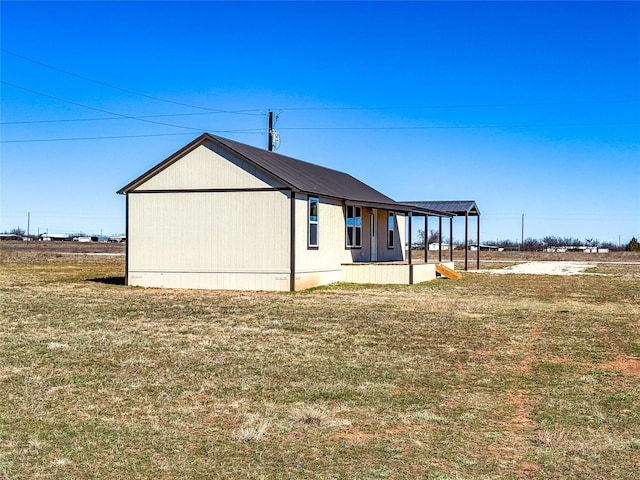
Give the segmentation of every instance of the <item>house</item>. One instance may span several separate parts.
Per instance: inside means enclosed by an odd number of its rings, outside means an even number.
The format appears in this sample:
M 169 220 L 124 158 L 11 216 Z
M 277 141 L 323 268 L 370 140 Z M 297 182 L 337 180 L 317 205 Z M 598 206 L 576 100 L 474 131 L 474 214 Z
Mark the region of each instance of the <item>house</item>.
M 413 261 L 411 257 L 411 221 L 414 216 L 450 217 L 448 213 L 397 202 L 348 174 L 205 133 L 118 191 L 126 197 L 126 281 L 128 285 L 181 288 L 294 291 L 341 281 L 368 283 L 415 283 L 436 278 L 435 265 Z M 453 261 L 446 265 L 453 269 Z
M 22 236 L 23 235 L 15 234 L 0 234 L 0 241 L 22 241 L 27 239 Z

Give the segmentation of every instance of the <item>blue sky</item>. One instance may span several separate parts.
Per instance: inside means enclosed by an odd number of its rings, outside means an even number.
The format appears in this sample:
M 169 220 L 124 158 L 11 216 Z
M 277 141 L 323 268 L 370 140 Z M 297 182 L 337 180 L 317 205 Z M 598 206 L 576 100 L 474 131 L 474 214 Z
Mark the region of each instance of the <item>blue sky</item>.
M 640 233 L 640 3 L 634 2 L 161 2 L 1 2 L 1 110 L 0 231 L 26 226 L 30 211 L 30 232 L 115 234 L 125 231 L 124 198 L 114 192 L 205 131 L 265 148 L 268 109 L 278 114 L 279 153 L 348 172 L 396 200 L 476 200 L 482 213 L 482 241 L 520 239 L 522 213 L 525 217 L 525 237 L 539 238 L 549 235 L 625 243 Z

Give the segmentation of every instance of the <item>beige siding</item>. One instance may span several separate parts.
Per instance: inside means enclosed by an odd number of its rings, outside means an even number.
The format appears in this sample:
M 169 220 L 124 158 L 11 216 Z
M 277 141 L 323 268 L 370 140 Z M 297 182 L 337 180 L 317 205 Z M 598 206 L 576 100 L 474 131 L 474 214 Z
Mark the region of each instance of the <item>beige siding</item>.
M 356 264 L 343 265 L 342 275 L 343 281 L 351 283 L 378 284 L 409 284 L 409 265 L 397 264 L 390 264 L 354 263 Z
M 128 263 L 129 283 L 133 285 L 223 289 L 262 289 L 285 290 L 289 289 L 290 257 L 289 253 L 290 237 L 289 229 L 290 203 L 287 195 L 279 192 L 262 192 L 168 193 L 129 194 L 129 228 Z
M 247 161 L 239 158 L 231 153 L 220 150 L 216 145 L 209 144 L 198 147 L 136 188 L 136 191 L 158 190 L 246 188 L 267 188 L 284 186 L 268 175 L 264 174 Z
M 412 278 L 414 284 L 433 280 L 436 278 L 435 264 L 419 264 L 411 265 L 413 271 Z
M 405 242 L 405 216 L 398 214 L 394 215 L 395 228 L 394 231 L 394 245 L 392 249 L 388 247 L 388 210 L 378 210 L 378 217 L 377 221 L 378 227 L 378 233 L 377 237 L 378 245 L 378 261 L 398 261 L 405 260 L 404 250 Z
M 394 252 L 400 255 L 401 260 L 406 260 L 406 246 L 407 239 L 406 230 L 406 226 L 408 223 L 408 217 L 403 215 L 396 215 L 397 229 L 396 228 L 397 241 L 394 248 Z
M 435 264 L 377 264 L 355 263 L 353 264 L 347 264 L 342 266 L 342 281 L 351 283 L 370 284 L 414 284 L 434 280 L 436 276 Z M 441 262 L 445 265 L 453 269 L 454 266 L 452 262 Z
M 318 216 L 318 247 L 308 247 L 308 196 L 297 193 L 295 204 L 296 232 L 296 290 L 332 283 L 340 281 L 342 260 L 345 249 L 344 238 L 344 212 L 341 202 L 320 197 Z

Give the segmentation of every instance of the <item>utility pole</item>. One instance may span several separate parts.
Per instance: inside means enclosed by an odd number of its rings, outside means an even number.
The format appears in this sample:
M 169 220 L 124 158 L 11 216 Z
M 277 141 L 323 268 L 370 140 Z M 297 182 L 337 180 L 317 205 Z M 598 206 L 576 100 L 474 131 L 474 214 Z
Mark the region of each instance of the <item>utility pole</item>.
M 268 151 L 273 151 L 273 112 L 269 110 L 268 113 Z
M 27 229 L 27 239 L 29 239 L 30 229 L 30 212 L 28 212 L 28 216 Z
M 521 227 L 521 251 L 524 251 L 524 220 L 525 216 L 523 212 L 522 216 Z

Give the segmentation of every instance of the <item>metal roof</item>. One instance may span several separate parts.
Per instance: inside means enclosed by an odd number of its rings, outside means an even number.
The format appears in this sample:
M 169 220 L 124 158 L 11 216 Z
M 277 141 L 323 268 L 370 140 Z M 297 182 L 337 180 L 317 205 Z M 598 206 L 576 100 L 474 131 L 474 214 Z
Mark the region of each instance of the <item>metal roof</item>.
M 283 155 L 230 140 L 215 136 L 211 137 L 283 181 L 298 191 L 308 193 L 355 201 L 385 204 L 397 204 L 394 200 L 346 173 L 331 169 Z
M 199 146 L 209 141 L 218 144 L 235 153 L 264 171 L 279 179 L 295 191 L 360 202 L 360 204 L 378 204 L 400 211 L 410 211 L 413 207 L 399 204 L 392 199 L 348 174 L 269 151 L 210 134 L 205 133 L 118 191 L 121 195 L 131 191 Z
M 430 210 L 450 213 L 458 216 L 467 215 L 476 216 L 481 215 L 475 201 L 468 201 L 402 201 L 400 203 Z
M 275 177 L 294 191 L 315 195 L 331 197 L 343 200 L 347 203 L 408 213 L 425 214 L 435 216 L 463 215 L 467 212 L 472 215 L 479 213 L 474 201 L 434 202 L 423 201 L 415 202 L 397 202 L 366 184 L 346 173 L 324 167 L 207 133 L 203 134 L 119 190 L 118 194 L 127 194 L 198 147 L 210 141 L 238 155 L 265 172 Z

